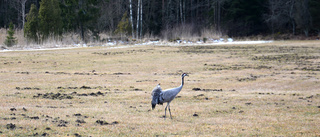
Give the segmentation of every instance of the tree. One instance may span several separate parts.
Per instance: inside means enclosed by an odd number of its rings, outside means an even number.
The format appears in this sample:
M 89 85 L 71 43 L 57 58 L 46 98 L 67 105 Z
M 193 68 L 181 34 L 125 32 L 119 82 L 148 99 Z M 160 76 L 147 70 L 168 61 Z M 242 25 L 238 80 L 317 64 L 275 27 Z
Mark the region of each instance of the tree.
M 142 9 L 140 10 L 142 3 L 141 5 L 141 0 L 138 0 L 138 5 L 137 9 L 138 7 L 137 12 L 137 21 L 136 25 L 137 23 L 136 28 L 136 35 L 138 39 L 139 37 L 139 30 L 140 20 L 143 20 L 141 19 L 140 18 L 140 14 L 142 14 L 141 11 L 142 13 Z
M 40 23 L 40 29 L 41 39 L 42 41 L 46 39 L 50 36 L 53 36 L 55 39 L 60 37 L 62 34 L 62 25 L 61 10 L 59 6 L 59 1 L 57 0 L 42 0 L 40 3 L 39 15 Z
M 269 26 L 273 35 L 275 32 L 276 31 L 280 31 L 280 30 L 285 28 L 285 25 L 289 23 L 290 21 L 289 11 L 291 6 L 290 5 L 286 0 L 280 0 L 282 1 L 276 0 L 268 0 L 268 6 L 267 4 L 268 10 L 269 11 L 265 14 L 264 15 L 264 19 L 265 21 Z
M 39 24 L 38 11 L 37 7 L 33 4 L 32 4 L 29 12 L 26 17 L 27 22 L 26 23 L 24 27 L 24 35 L 27 39 L 32 41 L 39 42 L 39 35 L 38 37 L 39 29 Z
M 129 21 L 129 19 L 127 15 L 127 12 L 125 12 L 121 20 L 118 24 L 118 26 L 115 32 L 116 34 L 120 34 L 122 38 L 127 35 L 131 32 L 131 27 Z
M 310 13 L 312 18 L 312 22 L 313 28 L 317 32 L 318 38 L 320 35 L 320 15 L 319 17 L 320 13 L 320 1 L 318 0 L 310 0 L 310 5 L 309 3 L 310 9 Z
M 22 23 L 22 25 L 23 23 L 22 28 L 24 28 L 25 22 L 26 12 L 25 14 L 26 5 L 25 7 L 27 0 L 17 0 L 21 7 L 21 11 Z
M 78 27 L 78 17 L 77 10 L 78 4 L 77 0 L 63 0 L 60 5 L 61 10 L 61 14 L 63 23 L 63 28 L 64 32 L 68 33 L 69 32 L 76 32 Z
M 225 7 L 227 10 L 226 19 L 225 17 L 226 24 L 225 28 L 228 29 L 228 35 L 231 36 L 244 36 L 255 35 L 261 33 L 265 30 L 265 24 L 264 24 L 262 16 L 266 9 L 264 6 L 266 2 L 267 1 L 261 0 L 249 0 L 251 1 L 243 0 L 233 0 L 226 3 Z
M 9 30 L 7 32 L 8 34 L 5 41 L 4 40 L 4 44 L 8 46 L 8 47 L 12 47 L 12 46 L 17 44 L 17 41 L 15 37 L 14 38 L 14 33 L 15 33 L 13 29 L 13 23 L 11 22 L 9 26 Z
M 104 6 L 109 1 L 105 0 L 64 0 L 61 4 L 62 10 L 62 14 L 64 22 L 64 28 L 69 32 L 74 32 L 79 33 L 82 40 L 86 43 L 88 40 L 88 38 L 84 36 L 86 36 L 86 34 L 90 36 L 90 33 L 95 39 L 99 39 L 98 32 L 99 34 L 99 27 L 97 24 L 99 16 L 100 16 L 99 11 L 100 11 L 98 6 L 100 3 Z
M 295 20 L 297 24 L 297 28 L 298 28 L 302 29 L 306 37 L 310 36 L 309 35 L 309 32 L 312 25 L 310 12 L 309 11 L 309 0 L 296 0 L 295 7 L 295 12 L 296 10 L 295 16 Z
M 129 0 L 130 8 L 130 19 L 132 34 L 133 39 L 134 37 L 134 28 L 133 19 L 132 6 L 132 0 Z
M 209 0 L 209 6 L 208 10 L 209 9 L 208 13 L 209 19 L 209 26 L 214 28 L 218 33 L 221 33 L 222 29 L 221 27 L 223 14 L 222 15 L 223 11 L 222 13 L 223 9 L 223 7 L 222 7 L 227 0 Z

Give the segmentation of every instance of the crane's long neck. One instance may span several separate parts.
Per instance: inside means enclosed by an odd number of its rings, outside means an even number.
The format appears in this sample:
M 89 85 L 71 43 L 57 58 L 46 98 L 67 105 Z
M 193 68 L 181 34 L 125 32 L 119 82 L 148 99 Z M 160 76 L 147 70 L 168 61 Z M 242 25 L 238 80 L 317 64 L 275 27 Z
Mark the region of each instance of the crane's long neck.
M 184 84 L 184 77 L 182 77 L 182 81 L 180 87 L 182 88 Z
M 183 87 L 184 83 L 184 77 L 182 77 L 182 84 L 181 84 Z
M 172 89 L 172 92 L 175 97 L 181 90 L 184 84 L 184 77 L 182 77 L 182 82 L 180 86 L 176 88 Z

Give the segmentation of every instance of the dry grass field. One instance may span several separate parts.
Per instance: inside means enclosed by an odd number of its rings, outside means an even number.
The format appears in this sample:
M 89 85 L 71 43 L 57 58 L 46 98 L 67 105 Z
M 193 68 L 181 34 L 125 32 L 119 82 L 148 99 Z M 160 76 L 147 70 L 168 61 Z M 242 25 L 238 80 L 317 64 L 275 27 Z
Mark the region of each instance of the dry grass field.
M 98 47 L 57 50 L 0 52 L 0 136 L 308 136 L 320 136 L 320 41 L 283 41 L 256 45 L 214 45 L 180 46 L 135 46 L 123 48 Z M 185 86 L 171 104 L 172 119 L 168 118 L 163 118 L 165 105 L 156 106 L 155 110 L 151 110 L 151 90 L 160 82 L 163 90 L 181 85 L 181 75 L 184 71 L 190 75 L 185 78 Z

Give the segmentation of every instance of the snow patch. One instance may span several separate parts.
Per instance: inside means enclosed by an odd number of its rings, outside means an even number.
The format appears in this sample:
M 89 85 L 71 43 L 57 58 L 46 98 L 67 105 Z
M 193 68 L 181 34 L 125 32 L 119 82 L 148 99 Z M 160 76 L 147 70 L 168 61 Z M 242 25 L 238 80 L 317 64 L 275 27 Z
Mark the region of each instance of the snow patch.
M 82 48 L 97 46 L 100 46 L 107 47 L 111 49 L 122 48 L 126 48 L 138 46 L 143 45 L 162 46 L 188 46 L 207 45 L 235 45 L 254 44 L 258 44 L 271 43 L 274 41 L 234 41 L 231 37 L 226 40 L 222 38 L 219 39 L 208 39 L 205 44 L 203 40 L 201 40 L 194 42 L 187 40 L 178 40 L 174 42 L 164 42 L 156 40 L 157 41 L 150 41 L 139 43 L 132 45 L 130 43 L 121 41 L 108 41 L 107 43 L 100 45 L 92 45 L 82 44 L 64 45 L 57 45 L 53 48 L 48 47 L 46 48 L 38 46 L 39 47 L 29 48 L 25 48 L 16 50 L 12 49 L 8 49 L 4 48 L 5 49 L 0 50 L 0 52 L 19 51 L 34 51 L 53 50 L 67 49 Z M 122 46 L 116 46 L 118 45 L 124 45 Z

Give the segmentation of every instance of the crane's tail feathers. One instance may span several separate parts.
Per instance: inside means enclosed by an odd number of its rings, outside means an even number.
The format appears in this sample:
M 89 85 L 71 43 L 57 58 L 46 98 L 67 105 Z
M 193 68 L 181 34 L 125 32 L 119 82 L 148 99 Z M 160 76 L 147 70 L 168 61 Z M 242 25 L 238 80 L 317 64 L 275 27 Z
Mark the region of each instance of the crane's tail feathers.
M 160 95 L 162 91 L 161 87 L 159 86 L 161 85 L 158 85 L 153 89 L 152 94 L 152 99 L 151 103 L 152 105 L 152 109 L 154 109 L 156 105 L 157 104 L 161 103 L 159 99 Z

